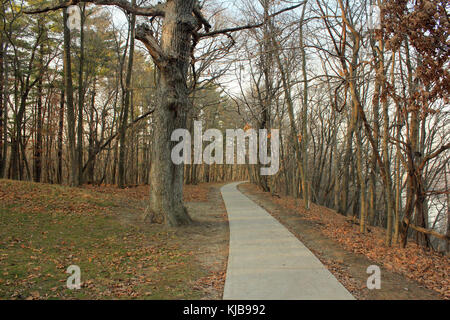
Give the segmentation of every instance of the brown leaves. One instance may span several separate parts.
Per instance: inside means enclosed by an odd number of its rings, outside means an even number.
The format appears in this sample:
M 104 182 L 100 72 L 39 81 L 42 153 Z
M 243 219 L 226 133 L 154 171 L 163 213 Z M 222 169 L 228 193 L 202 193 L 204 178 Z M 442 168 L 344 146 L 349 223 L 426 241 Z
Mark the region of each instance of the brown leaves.
M 31 292 L 31 295 L 24 300 L 38 300 L 40 297 L 40 293 L 37 291 Z
M 369 259 L 391 271 L 398 272 L 409 278 L 417 281 L 426 287 L 443 295 L 446 299 L 450 299 L 450 258 L 435 252 L 425 250 L 413 243 L 408 244 L 407 248 L 403 249 L 398 244 L 394 244 L 393 247 L 386 247 L 384 243 L 385 235 L 385 229 L 377 227 L 370 227 L 370 233 L 361 234 L 359 231 L 359 226 L 349 221 L 343 216 L 327 208 L 312 204 L 310 210 L 306 211 L 304 208 L 303 201 L 289 197 L 272 197 L 272 202 L 276 203 L 288 209 L 294 215 L 299 215 L 304 220 L 314 221 L 324 235 L 336 241 L 347 250 L 356 253 L 365 255 Z
M 212 287 L 216 289 L 221 290 L 223 289 L 226 277 L 226 272 L 222 271 L 213 271 L 207 276 L 203 277 L 199 279 L 195 282 L 194 287 L 195 289 L 200 290 L 207 291 Z
M 163 226 L 134 225 L 134 218 L 140 212 L 149 196 L 149 186 L 120 189 L 114 186 L 91 186 L 80 188 L 72 188 L 42 184 L 0 180 L 0 208 L 4 208 L 0 222 L 0 231 L 0 247 L 5 248 L 0 254 L 0 297 L 15 299 L 67 299 L 76 298 L 99 299 L 124 298 L 173 298 L 179 294 L 181 298 L 197 297 L 198 292 L 194 292 L 189 285 L 190 278 L 197 279 L 198 266 L 191 262 L 194 258 L 191 250 L 181 247 L 180 242 L 172 230 L 167 229 Z M 68 266 L 73 264 L 80 265 L 82 286 L 81 290 L 68 290 L 65 285 L 68 275 L 66 271 Z M 191 201 L 204 201 L 208 196 L 210 186 L 203 184 L 186 188 L 185 197 Z M 166 282 L 176 283 L 177 288 L 171 287 L 169 291 L 165 291 Z
M 16 181 L 2 180 L 0 183 L 0 203 L 5 206 L 13 206 L 12 210 L 21 213 L 48 213 L 53 215 L 62 214 L 82 214 L 86 215 L 94 213 L 98 213 L 102 211 L 103 203 L 91 192 L 78 188 L 71 188 L 55 185 Z
M 420 57 L 421 62 L 416 71 L 416 78 L 424 85 L 419 91 L 419 97 L 415 97 L 413 102 L 422 105 L 426 107 L 431 100 L 448 98 L 450 89 L 450 74 L 447 67 L 448 63 L 449 52 L 448 39 L 450 30 L 447 10 L 445 1 L 436 0 L 418 1 L 412 8 L 407 8 L 407 1 L 388 1 L 382 10 L 383 19 L 383 30 L 386 41 L 386 48 L 395 52 L 399 51 L 405 39 L 414 47 Z
M 185 202 L 204 202 L 208 201 L 208 195 L 211 188 L 211 186 L 207 184 L 201 184 L 197 185 L 188 185 L 184 186 L 183 191 L 183 197 Z

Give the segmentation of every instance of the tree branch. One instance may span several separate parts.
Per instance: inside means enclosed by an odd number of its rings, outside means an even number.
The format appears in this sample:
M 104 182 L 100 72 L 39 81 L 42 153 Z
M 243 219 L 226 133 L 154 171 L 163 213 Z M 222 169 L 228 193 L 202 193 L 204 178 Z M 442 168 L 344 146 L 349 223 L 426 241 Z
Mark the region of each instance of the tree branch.
M 167 59 L 164 54 L 158 42 L 154 36 L 152 31 L 146 24 L 140 24 L 136 29 L 136 39 L 140 40 L 146 47 L 153 59 L 155 63 L 158 67 L 162 67 L 162 66 Z
M 415 225 L 411 223 L 410 223 L 409 219 L 405 217 L 404 219 L 404 223 L 408 224 L 409 226 L 410 227 L 416 231 L 421 233 L 431 235 L 435 237 L 443 240 L 450 241 L 450 236 L 441 234 L 438 233 L 433 230 L 426 229 Z
M 109 137 L 103 144 L 96 148 L 93 154 L 89 157 L 82 169 L 84 173 L 90 162 L 93 161 L 96 156 L 103 150 L 119 135 L 119 131 L 117 131 L 117 132 Z M 138 122 L 147 117 L 154 112 L 154 109 L 151 110 L 136 118 L 129 124 L 126 126 L 126 130 L 133 126 L 134 125 Z
M 426 156 L 422 161 L 419 167 L 419 170 L 422 170 L 426 164 L 427 162 L 436 157 L 440 154 L 448 149 L 450 149 L 450 143 L 446 143 L 448 144 L 442 146 L 437 150 L 431 154 Z
M 231 28 L 217 30 L 210 32 L 202 33 L 198 34 L 198 38 L 200 38 L 213 37 L 217 35 L 240 31 L 249 29 L 258 28 L 264 25 L 265 21 L 260 23 L 256 24 L 250 24 L 243 26 Z M 285 8 L 272 14 L 268 16 L 268 18 L 272 18 L 282 13 L 293 10 L 305 4 L 305 1 L 293 6 Z
M 208 33 L 211 28 L 212 27 L 208 21 L 204 16 L 201 11 L 201 9 L 197 1 L 194 7 L 193 12 L 200 24 L 204 26 L 206 32 Z
M 70 6 L 75 5 L 81 2 L 92 3 L 98 5 L 116 6 L 121 8 L 127 12 L 142 16 L 165 16 L 165 4 L 158 4 L 153 6 L 143 7 L 139 7 L 131 4 L 126 0 L 68 0 L 57 4 L 49 4 L 41 7 L 24 10 L 24 13 L 29 14 L 46 13 L 44 12 L 54 11 L 66 8 Z

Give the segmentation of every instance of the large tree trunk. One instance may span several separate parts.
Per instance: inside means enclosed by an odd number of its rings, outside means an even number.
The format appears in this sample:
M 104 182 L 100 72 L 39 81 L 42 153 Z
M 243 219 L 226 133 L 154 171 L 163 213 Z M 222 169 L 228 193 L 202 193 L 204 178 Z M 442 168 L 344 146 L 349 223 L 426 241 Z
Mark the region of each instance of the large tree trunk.
M 175 226 L 190 223 L 191 220 L 183 204 L 183 183 L 184 165 L 175 165 L 171 159 L 171 151 L 176 142 L 170 142 L 172 132 L 178 128 L 186 128 L 186 112 L 189 105 L 188 89 L 186 82 L 191 49 L 191 34 L 197 24 L 192 14 L 194 7 L 195 0 L 174 0 L 166 2 L 165 11 L 165 18 L 163 22 L 160 48 L 162 55 L 170 58 L 159 64 L 159 85 L 157 91 L 157 101 L 158 105 L 154 113 L 154 139 L 151 157 L 150 186 L 150 200 L 147 216 L 154 222 L 164 222 L 171 226 Z
M 150 198 L 149 211 L 152 217 L 152 222 L 165 222 L 172 226 L 189 223 L 190 219 L 183 205 L 183 194 L 182 190 L 183 182 L 183 165 L 174 165 L 171 159 L 171 150 L 174 144 L 170 142 L 171 135 L 174 130 L 185 126 L 185 114 L 186 102 L 181 101 L 177 98 L 167 96 L 176 88 L 178 94 L 186 90 L 181 81 L 173 79 L 172 74 L 168 74 L 162 70 L 160 76 L 160 82 L 158 92 L 159 107 L 155 111 L 154 115 L 155 127 L 155 138 L 151 154 L 150 187 Z

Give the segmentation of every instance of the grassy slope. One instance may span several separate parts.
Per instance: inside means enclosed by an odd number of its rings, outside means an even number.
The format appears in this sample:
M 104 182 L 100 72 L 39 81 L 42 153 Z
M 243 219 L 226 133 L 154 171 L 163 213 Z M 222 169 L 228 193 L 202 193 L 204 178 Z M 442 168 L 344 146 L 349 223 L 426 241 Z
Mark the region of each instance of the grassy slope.
M 144 207 L 142 190 L 131 189 L 122 191 L 112 187 L 106 188 L 72 188 L 61 186 L 4 180 L 0 180 L 0 298 L 35 299 L 68 299 L 72 298 L 91 299 L 124 298 L 155 299 L 192 299 L 201 298 L 202 293 L 192 288 L 192 281 L 204 276 L 204 272 L 195 261 L 191 252 L 181 248 L 180 241 L 172 230 L 161 226 L 142 228 L 121 218 L 123 213 L 131 214 L 141 212 Z M 69 274 L 65 273 L 69 265 L 78 265 L 81 269 L 82 290 L 70 290 L 66 288 L 66 281 Z

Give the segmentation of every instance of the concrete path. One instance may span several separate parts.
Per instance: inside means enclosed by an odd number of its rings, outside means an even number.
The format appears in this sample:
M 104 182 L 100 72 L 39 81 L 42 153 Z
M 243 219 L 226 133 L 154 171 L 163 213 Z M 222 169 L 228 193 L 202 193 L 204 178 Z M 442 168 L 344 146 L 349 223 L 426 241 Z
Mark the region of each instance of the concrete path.
M 223 299 L 254 300 L 306 300 L 355 299 L 312 253 L 291 233 L 266 211 L 237 190 L 238 183 L 232 183 L 222 187 L 221 191 L 227 209 L 230 227 L 230 243 L 227 273 Z

